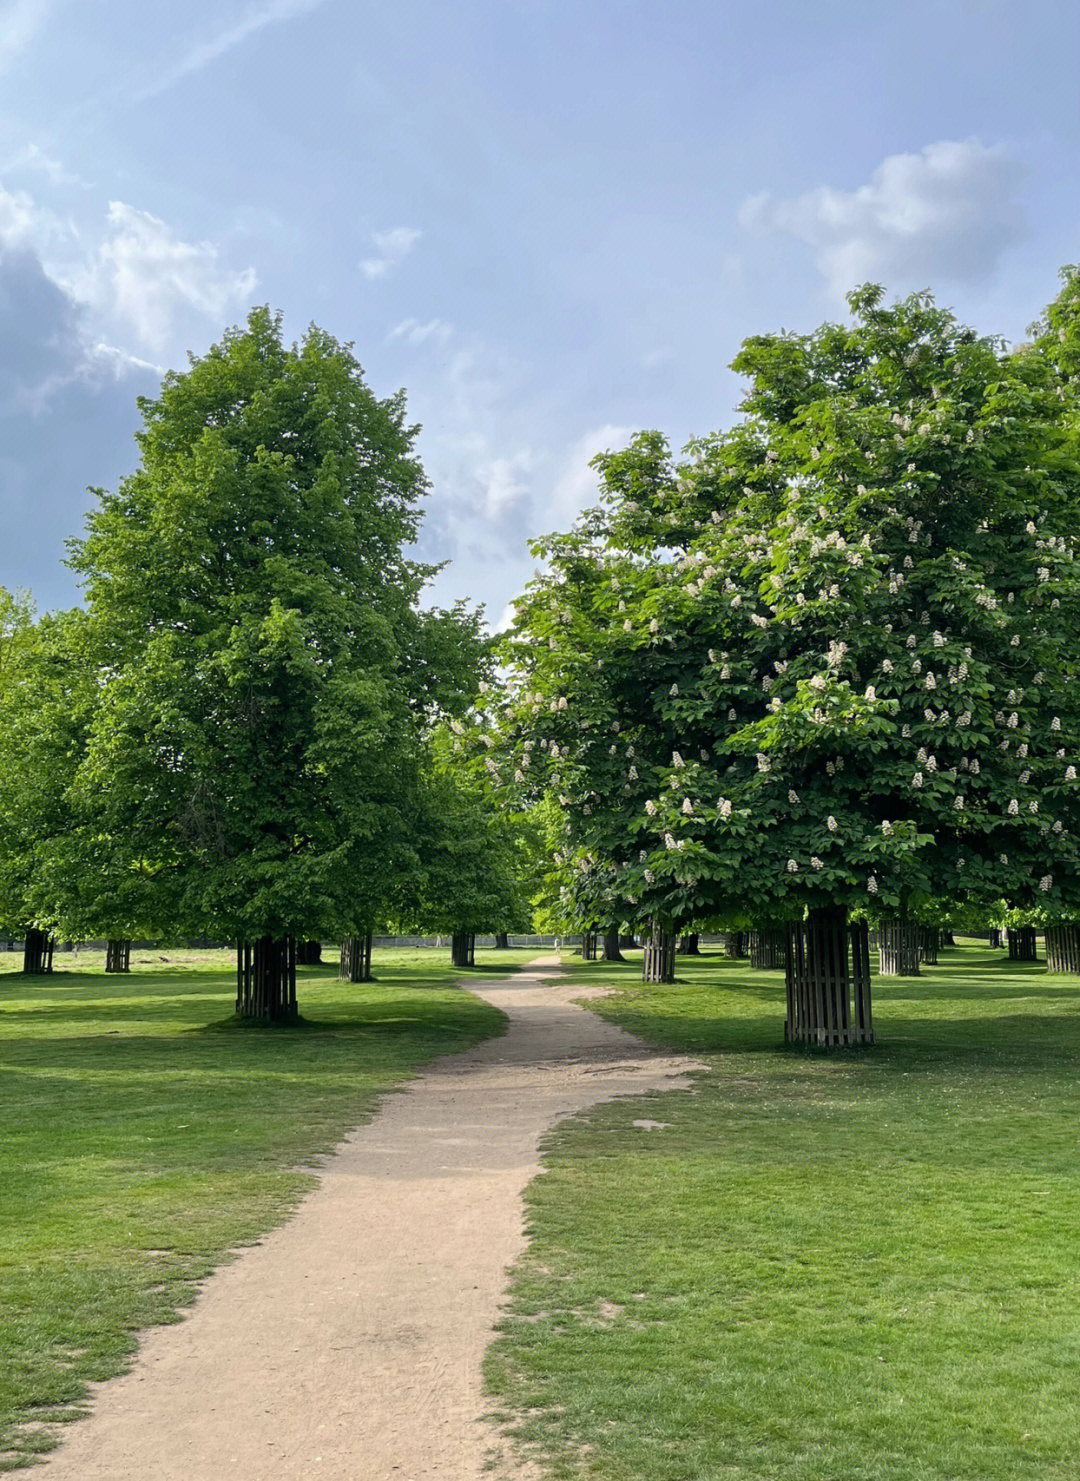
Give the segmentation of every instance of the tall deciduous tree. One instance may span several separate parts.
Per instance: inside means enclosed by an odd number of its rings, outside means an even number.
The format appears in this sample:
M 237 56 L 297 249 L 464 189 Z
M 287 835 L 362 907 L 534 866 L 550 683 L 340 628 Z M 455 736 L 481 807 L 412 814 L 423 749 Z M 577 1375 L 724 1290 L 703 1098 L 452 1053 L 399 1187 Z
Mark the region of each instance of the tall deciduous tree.
M 1077 663 L 1080 591 L 1074 558 L 1079 501 L 1074 438 L 1062 421 L 1059 377 L 1037 346 L 1013 354 L 971 333 L 923 294 L 885 308 L 877 288 L 851 295 L 854 322 L 803 336 L 764 336 L 746 342 L 734 366 L 751 380 L 742 420 L 731 430 L 692 445 L 677 463 L 659 433 L 642 433 L 625 452 L 599 457 L 604 501 L 571 531 L 538 544 L 548 568 L 519 602 L 509 645 L 512 699 L 499 718 L 518 794 L 558 796 L 572 863 L 582 873 L 620 871 L 619 892 L 655 921 L 660 959 L 673 928 L 743 908 L 758 922 L 806 918 L 788 940 L 789 1035 L 833 1043 L 871 1036 L 865 926 L 849 941 L 849 910 L 904 917 L 938 896 L 1051 904 L 1065 915 L 1080 906 Z
M 296 346 L 283 343 L 280 318 L 262 308 L 182 373 L 169 373 L 157 398 L 141 400 L 140 465 L 113 493 L 102 492 L 70 559 L 84 580 L 99 687 L 81 778 L 95 798 L 97 828 L 125 847 L 170 903 L 170 928 L 224 935 L 248 944 L 239 961 L 238 1008 L 275 1019 L 295 1012 L 294 938 L 329 934 L 354 917 L 375 853 L 392 850 L 405 825 L 426 724 L 461 697 L 463 669 L 472 694 L 479 648 L 476 616 L 463 611 L 420 613 L 417 600 L 432 569 L 409 558 L 426 484 L 400 394 L 381 401 L 369 390 L 350 348 L 315 327 Z

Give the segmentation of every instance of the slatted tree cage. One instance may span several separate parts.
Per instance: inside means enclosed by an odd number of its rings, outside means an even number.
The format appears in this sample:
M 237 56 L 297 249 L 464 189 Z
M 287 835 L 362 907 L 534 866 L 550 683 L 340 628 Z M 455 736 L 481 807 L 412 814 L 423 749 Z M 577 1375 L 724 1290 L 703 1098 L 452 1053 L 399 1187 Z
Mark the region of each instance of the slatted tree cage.
M 1048 970 L 1053 973 L 1072 974 L 1080 974 L 1080 923 L 1060 922 L 1046 928 L 1045 935 Z
M 845 909 L 829 907 L 811 910 L 806 920 L 789 922 L 787 930 L 787 1017 L 784 1034 L 787 1041 L 834 1047 L 873 1043 L 870 961 L 867 925 L 863 922 L 849 924 Z

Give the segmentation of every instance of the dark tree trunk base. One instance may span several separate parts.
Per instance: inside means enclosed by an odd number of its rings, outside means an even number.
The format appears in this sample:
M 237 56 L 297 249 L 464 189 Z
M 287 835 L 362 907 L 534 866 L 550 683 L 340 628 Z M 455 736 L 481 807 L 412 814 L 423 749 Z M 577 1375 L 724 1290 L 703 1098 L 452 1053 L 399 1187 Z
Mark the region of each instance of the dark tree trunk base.
M 617 927 L 610 927 L 605 932 L 603 938 L 603 960 L 611 962 L 619 962 L 624 961 L 620 948 L 620 935 Z
M 700 956 L 699 933 L 691 933 L 678 938 L 677 955 Z
M 296 961 L 298 966 L 310 966 L 322 964 L 322 946 L 320 941 L 314 940 L 297 941 L 296 948 Z
M 294 937 L 276 938 L 265 936 L 252 941 L 239 943 L 237 950 L 237 991 L 236 1012 L 241 1016 L 279 1022 L 294 1020 L 297 1016 L 296 981 L 296 942 Z
M 106 950 L 106 962 L 105 969 L 106 973 L 126 973 L 130 971 L 130 959 L 131 941 L 127 939 L 108 939 Z
M 53 973 L 53 957 L 55 942 L 51 936 L 35 928 L 30 928 L 25 932 L 23 972 L 30 975 L 41 975 Z
M 897 976 L 908 976 L 919 975 L 920 943 L 920 930 L 916 924 L 898 920 L 880 922 L 879 931 L 880 970 L 882 975 Z
M 993 949 L 999 949 L 1003 947 L 1001 928 L 992 928 L 989 932 L 989 946 Z
M 339 971 L 339 980 L 352 983 L 372 981 L 371 962 L 373 937 L 371 931 L 360 935 L 345 938 L 341 944 Z
M 597 933 L 593 931 L 587 931 L 582 933 L 580 950 L 583 961 L 597 961 Z
M 451 961 L 453 966 L 461 968 L 471 968 L 475 966 L 475 933 L 463 931 L 453 933 L 451 943 Z
M 1033 962 L 1038 960 L 1037 953 L 1036 930 L 1030 927 L 1018 928 L 1009 927 L 1007 932 L 1009 959 L 1014 961 Z
M 937 965 L 939 949 L 941 944 L 941 933 L 937 927 L 929 926 L 919 927 L 919 949 L 921 963 L 927 965 Z
M 788 931 L 786 927 L 763 927 L 751 932 L 749 938 L 750 965 L 755 968 L 776 970 L 785 968 L 787 955 Z
M 810 911 L 806 922 L 789 922 L 786 971 L 787 999 L 786 1041 L 833 1047 L 874 1042 L 871 1011 L 870 959 L 867 928 L 863 922 L 849 928 L 845 908 L 824 908 Z
M 1060 974 L 1080 975 L 1080 924 L 1068 922 L 1059 922 L 1046 928 L 1045 935 L 1048 972 Z
M 745 959 L 748 955 L 748 937 L 749 933 L 741 931 L 725 933 L 724 942 L 726 954 L 730 959 Z
M 496 932 L 494 943 L 496 949 L 504 950 L 509 949 L 509 941 L 507 932 Z
M 672 983 L 675 979 L 675 955 L 676 935 L 654 924 L 651 934 L 644 947 L 642 981 L 647 982 Z

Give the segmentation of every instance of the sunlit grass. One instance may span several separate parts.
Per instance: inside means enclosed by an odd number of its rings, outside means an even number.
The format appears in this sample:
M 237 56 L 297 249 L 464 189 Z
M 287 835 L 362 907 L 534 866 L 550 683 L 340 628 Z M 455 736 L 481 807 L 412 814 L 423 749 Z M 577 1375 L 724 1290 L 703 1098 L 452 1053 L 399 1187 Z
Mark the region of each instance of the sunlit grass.
M 339 985 L 333 967 L 301 969 L 297 986 L 302 1023 L 281 1028 L 236 1021 L 234 961 L 228 953 L 161 950 L 134 952 L 131 976 L 104 976 L 101 952 L 57 955 L 53 977 L 14 975 L 22 957 L 0 952 L 0 1424 L 0 1470 L 12 1467 L 55 1442 L 54 1422 L 75 1414 L 86 1383 L 123 1370 L 142 1327 L 174 1319 L 195 1294 L 195 1283 L 233 1250 L 278 1224 L 312 1183 L 312 1166 L 354 1125 L 371 1115 L 377 1096 L 434 1057 L 503 1030 L 502 1015 L 452 985 L 469 974 L 450 968 L 448 951 L 376 951 L 374 984 Z M 509 969 L 535 953 L 479 952 L 477 978 Z
M 528 1190 L 532 1243 L 516 1274 L 512 1309 L 487 1365 L 491 1384 L 522 1438 L 548 1459 L 554 1476 L 646 1481 L 1067 1481 L 1080 1474 L 1080 1072 L 1080 984 L 970 946 L 943 953 L 942 965 L 917 979 L 874 981 L 877 1048 L 836 1054 L 784 1048 L 782 976 L 718 958 L 679 959 L 677 985 L 642 987 L 638 967 L 575 966 L 583 981 L 613 980 L 621 991 L 593 1008 L 657 1044 L 689 1050 L 709 1063 L 691 1093 L 670 1093 L 602 1106 L 557 1130 L 546 1146 L 547 1173 Z

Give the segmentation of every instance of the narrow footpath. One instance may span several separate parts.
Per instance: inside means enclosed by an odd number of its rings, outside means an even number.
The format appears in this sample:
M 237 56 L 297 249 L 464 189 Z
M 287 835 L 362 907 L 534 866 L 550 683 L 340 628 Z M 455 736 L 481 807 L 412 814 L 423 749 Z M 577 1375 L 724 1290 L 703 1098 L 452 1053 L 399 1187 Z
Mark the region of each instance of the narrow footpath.
M 509 1268 L 525 1245 L 522 1191 L 539 1170 L 538 1142 L 554 1123 L 601 1100 L 658 1089 L 682 1088 L 692 1061 L 653 1054 L 641 1041 L 573 1003 L 589 990 L 566 984 L 557 958 L 539 958 L 518 974 L 496 983 L 468 980 L 469 989 L 508 1015 L 507 1034 L 445 1059 L 384 1100 L 375 1118 L 349 1135 L 321 1172 L 319 1182 L 290 1220 L 210 1278 L 185 1321 L 147 1332 L 130 1374 L 96 1387 L 89 1419 L 73 1424 L 43 1470 L 48 1481 L 491 1481 L 497 1434 L 483 1421 L 481 1362 L 504 1300 Z M 525 1477 L 504 1455 L 493 1475 Z

